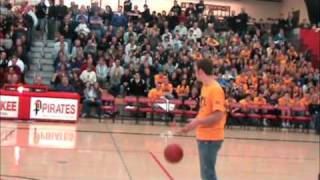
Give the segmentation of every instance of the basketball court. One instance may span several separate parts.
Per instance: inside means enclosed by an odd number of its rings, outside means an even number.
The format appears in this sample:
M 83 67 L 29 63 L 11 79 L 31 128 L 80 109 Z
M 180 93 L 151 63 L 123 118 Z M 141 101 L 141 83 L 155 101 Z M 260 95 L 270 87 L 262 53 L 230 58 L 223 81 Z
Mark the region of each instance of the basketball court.
M 21 180 L 25 179 L 34 180 L 200 180 L 196 140 L 191 133 L 186 137 L 173 137 L 167 132 L 173 129 L 162 125 L 136 125 L 130 122 L 112 124 L 111 122 L 98 123 L 96 119 L 82 120 L 76 124 L 48 123 L 33 122 L 29 123 L 18 121 L 1 121 L 1 180 Z M 226 138 L 218 157 L 217 170 L 220 180 L 316 180 L 319 170 L 319 137 L 313 133 L 309 133 L 263 130 L 242 130 L 238 128 L 226 129 Z M 177 164 L 167 163 L 163 156 L 163 151 L 167 143 L 177 143 L 181 145 L 184 151 L 183 160 Z

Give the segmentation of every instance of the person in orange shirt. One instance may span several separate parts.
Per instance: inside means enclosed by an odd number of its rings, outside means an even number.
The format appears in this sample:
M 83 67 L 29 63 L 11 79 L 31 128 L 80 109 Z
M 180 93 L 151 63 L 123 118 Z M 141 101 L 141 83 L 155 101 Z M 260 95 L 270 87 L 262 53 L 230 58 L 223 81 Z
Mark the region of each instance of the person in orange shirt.
M 310 94 L 306 93 L 304 93 L 302 98 L 301 98 L 299 102 L 300 102 L 300 104 L 307 108 L 308 108 L 312 101 Z
M 183 79 L 180 85 L 178 85 L 175 91 L 176 91 L 177 95 L 181 100 L 182 97 L 182 99 L 188 96 L 190 92 L 190 89 L 188 85 L 187 84 L 187 80 L 185 79 Z
M 151 100 L 155 100 L 161 98 L 163 95 L 164 97 L 164 94 L 161 88 L 161 85 L 158 83 L 157 83 L 155 88 L 151 89 L 148 94 L 148 98 L 153 99 Z
M 283 82 L 285 86 L 290 86 L 292 83 L 292 79 L 289 74 L 286 74 L 283 78 Z
M 267 103 L 267 102 L 262 93 L 259 93 L 258 97 L 255 97 L 253 101 L 253 104 L 258 105 L 260 106 L 268 104 Z
M 248 113 L 248 108 L 247 110 L 246 106 L 252 104 L 253 103 L 251 95 L 247 95 L 245 98 L 239 101 L 239 104 L 241 104 L 241 112 L 244 113 Z
M 215 169 L 216 160 L 218 152 L 222 145 L 224 138 L 224 128 L 226 121 L 225 96 L 224 92 L 222 88 L 216 80 L 213 74 L 213 67 L 212 61 L 206 59 L 204 60 L 196 61 L 195 68 L 197 78 L 203 85 L 201 90 L 200 103 L 200 108 L 197 116 L 193 119 L 191 119 L 189 123 L 177 132 L 186 133 L 196 128 L 196 136 L 198 143 L 198 148 L 199 152 L 200 162 L 201 175 L 203 180 L 217 180 Z
M 250 51 L 249 47 L 245 47 L 245 49 L 243 49 L 240 53 L 240 57 L 242 57 L 246 59 L 249 59 L 251 54 L 251 49 Z
M 220 44 L 216 39 L 212 38 L 207 38 L 206 43 L 211 47 L 216 47 L 220 45 Z
M 162 84 L 164 81 L 166 77 L 167 79 L 167 77 L 162 70 L 161 72 L 160 70 L 159 74 L 155 75 L 154 78 L 154 83 L 157 84 Z
M 165 77 L 163 83 L 161 85 L 161 89 L 164 95 L 169 98 L 173 98 L 173 87 L 172 85 L 169 81 L 167 77 Z
M 278 99 L 278 106 L 283 107 L 288 107 L 292 105 L 293 103 L 293 101 L 290 96 L 289 93 L 284 93 L 286 94 L 282 97 Z M 291 113 L 290 109 L 282 108 L 281 111 L 282 116 L 290 116 L 291 114 Z M 282 126 L 285 127 L 289 127 L 290 125 L 289 121 L 285 120 L 282 122 Z

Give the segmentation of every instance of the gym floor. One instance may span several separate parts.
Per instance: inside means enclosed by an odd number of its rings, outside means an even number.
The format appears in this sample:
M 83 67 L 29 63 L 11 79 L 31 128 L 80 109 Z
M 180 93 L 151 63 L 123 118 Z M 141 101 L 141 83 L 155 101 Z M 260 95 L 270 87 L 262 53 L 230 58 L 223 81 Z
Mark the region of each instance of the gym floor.
M 132 180 L 200 180 L 198 155 L 196 141 L 192 133 L 187 136 L 172 137 L 168 132 L 174 129 L 163 125 L 156 125 L 152 126 L 147 123 L 136 125 L 130 122 L 112 124 L 110 120 L 100 123 L 95 119 L 80 120 L 77 124 L 61 123 L 43 123 L 37 122 L 27 123 L 19 121 L 0 121 L 1 133 L 1 149 L 0 180 Z M 264 130 L 245 130 L 236 128 L 226 130 L 226 138 L 218 156 L 217 171 L 220 180 L 316 180 L 319 172 L 319 136 L 313 133 L 289 132 L 285 130 L 276 131 L 268 129 Z M 181 162 L 174 164 L 167 163 L 163 156 L 163 150 L 168 143 L 177 143 L 181 145 L 184 151 L 184 156 Z

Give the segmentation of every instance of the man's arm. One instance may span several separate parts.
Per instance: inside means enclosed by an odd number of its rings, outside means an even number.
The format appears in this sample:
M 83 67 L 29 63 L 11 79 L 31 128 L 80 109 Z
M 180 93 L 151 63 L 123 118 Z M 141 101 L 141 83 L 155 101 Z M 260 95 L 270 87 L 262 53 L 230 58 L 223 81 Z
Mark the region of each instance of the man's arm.
M 198 119 L 196 118 L 191 120 L 191 122 L 189 123 L 184 127 L 179 132 L 186 133 L 194 129 L 198 126 L 200 125 L 207 126 L 211 125 L 217 122 L 222 119 L 225 113 L 219 110 L 215 111 L 210 115 L 204 118 L 200 118 Z

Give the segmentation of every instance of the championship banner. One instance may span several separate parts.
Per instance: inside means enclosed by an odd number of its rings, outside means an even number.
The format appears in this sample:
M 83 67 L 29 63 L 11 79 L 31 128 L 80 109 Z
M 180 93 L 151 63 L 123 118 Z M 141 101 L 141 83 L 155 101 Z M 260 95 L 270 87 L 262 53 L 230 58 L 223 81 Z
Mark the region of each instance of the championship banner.
M 0 98 L 0 118 L 18 118 L 19 106 L 19 97 L 17 96 L 13 96 L 1 95 Z
M 31 99 L 30 110 L 30 119 L 52 120 L 76 121 L 78 116 L 78 101 L 73 99 L 53 98 L 32 97 Z

